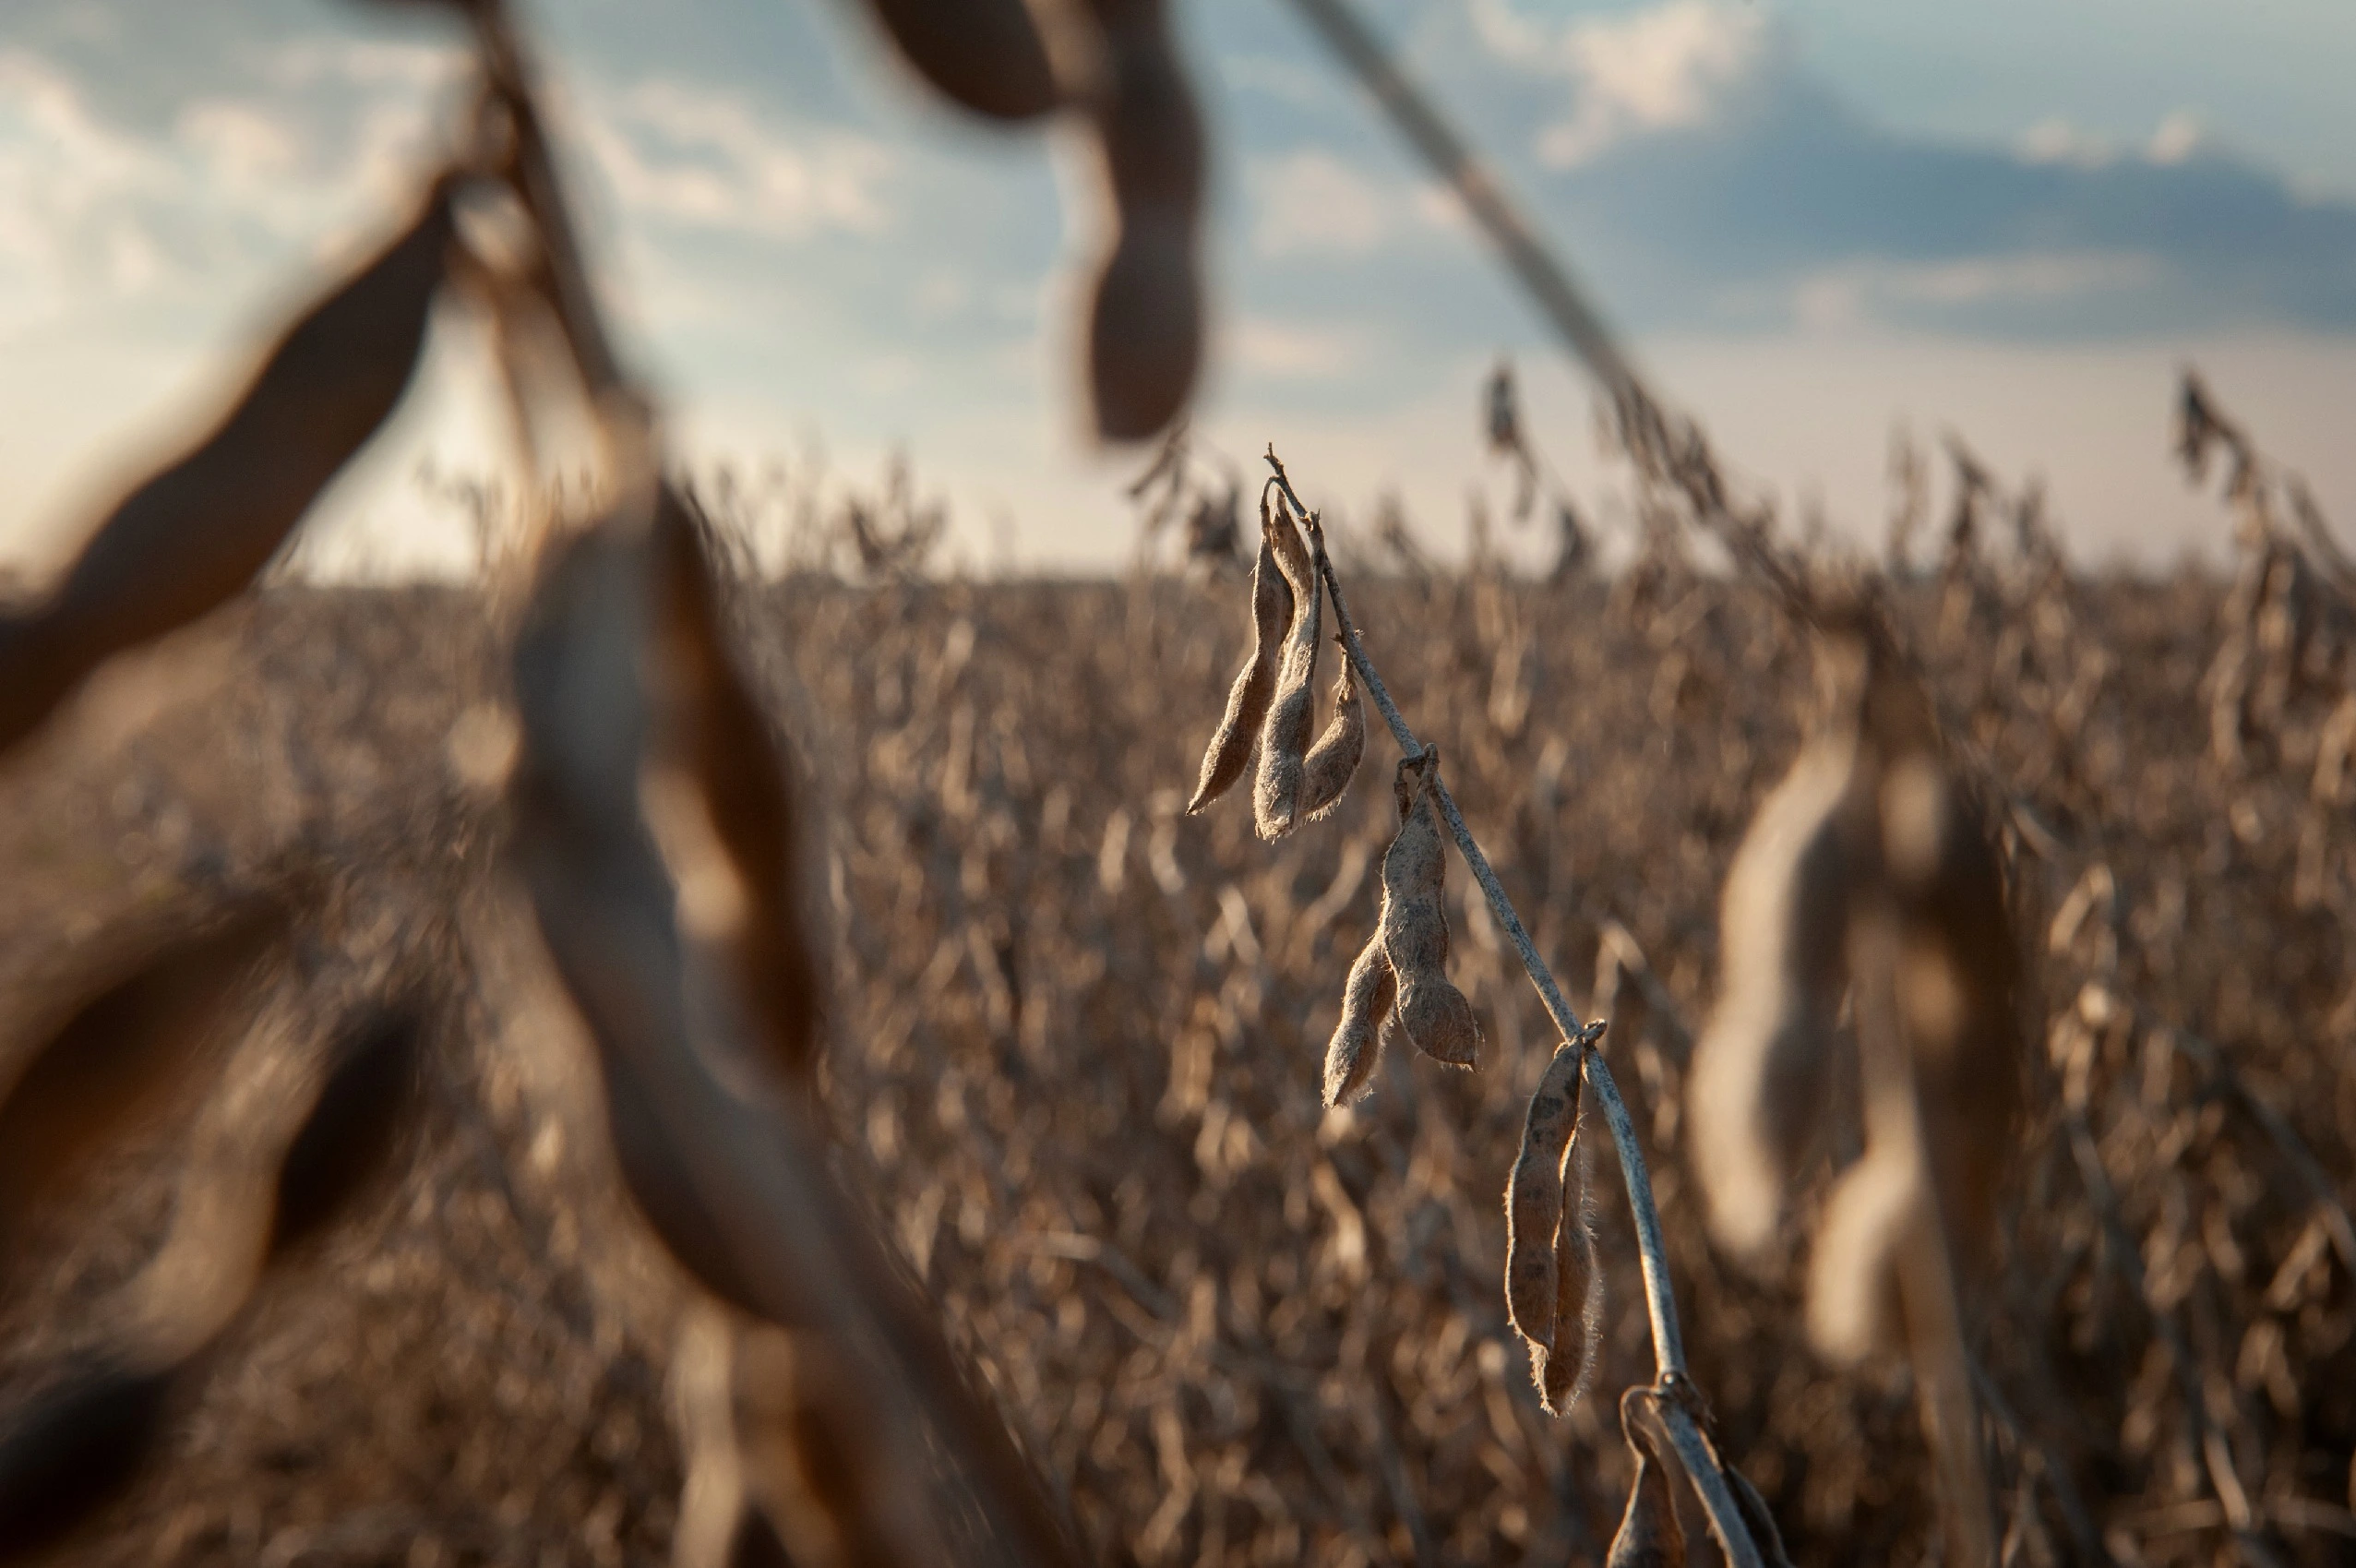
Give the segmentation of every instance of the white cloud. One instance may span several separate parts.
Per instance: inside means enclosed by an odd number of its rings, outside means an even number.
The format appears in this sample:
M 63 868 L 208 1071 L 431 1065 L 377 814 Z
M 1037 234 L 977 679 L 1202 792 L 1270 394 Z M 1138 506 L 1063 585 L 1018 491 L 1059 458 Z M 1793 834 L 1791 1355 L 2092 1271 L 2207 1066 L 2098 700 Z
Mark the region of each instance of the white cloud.
M 1396 232 L 1406 213 L 1402 193 L 1389 190 L 1373 179 L 1323 150 L 1310 150 L 1255 163 L 1247 174 L 1255 210 L 1251 247 L 1263 257 L 1314 255 L 1364 256 L 1378 249 Z
M 2182 163 L 2202 149 L 2207 140 L 2207 127 L 2199 116 L 2188 111 L 2180 111 L 2168 116 L 2157 129 L 2147 148 L 2147 156 L 2152 162 L 2166 165 Z
M 2015 152 L 2023 162 L 2039 165 L 2059 165 L 2089 169 L 2106 166 L 2116 158 L 2116 149 L 2105 138 L 2076 126 L 2064 118 L 2056 116 L 2044 119 L 2025 131 L 2015 143 Z
M 1224 329 L 1220 345 L 1224 356 L 1241 371 L 1277 380 L 1310 381 L 1329 378 L 1353 370 L 1362 360 L 1362 334 L 1348 328 L 1303 326 L 1263 318 L 1247 317 L 1234 321 Z
M 1732 89 L 1760 71 L 1774 42 L 1761 6 L 1718 0 L 1676 0 L 1623 15 L 1578 20 L 1554 31 L 1513 11 L 1506 0 L 1477 0 L 1474 23 L 1493 55 L 1565 79 L 1573 94 L 1570 114 L 1539 131 L 1537 153 L 1550 167 L 1574 168 L 1632 136 L 1697 126 L 1710 122 Z
M 102 113 L 78 77 L 52 59 L 25 49 L 0 49 L 0 336 L 55 318 L 76 307 L 154 295 L 161 291 L 244 289 L 250 270 L 341 253 L 358 232 L 377 230 L 414 188 L 440 135 L 437 102 L 418 88 L 419 73 L 356 66 L 367 85 L 303 104 L 211 94 L 183 104 L 166 133 L 139 129 Z
M 264 73 L 270 81 L 281 87 L 305 87 L 325 84 L 421 90 L 437 88 L 456 78 L 467 67 L 471 54 L 460 46 L 398 42 L 377 40 L 314 38 L 285 44 L 269 55 Z
M 2050 300 L 2151 283 L 2162 270 L 2153 258 L 2134 253 L 2085 253 L 1996 255 L 1928 263 L 1897 263 L 1872 259 L 1824 269 L 1803 279 L 1793 291 L 1793 316 L 1801 327 L 1818 329 L 1848 328 L 1878 322 L 1906 306 L 1956 307 L 1991 303 Z
M 176 131 L 183 144 L 192 149 L 224 183 L 247 188 L 285 176 L 299 164 L 297 138 L 282 117 L 272 115 L 247 102 L 211 98 L 189 104 L 178 117 Z
M 639 83 L 611 102 L 591 107 L 577 127 L 619 200 L 633 214 L 703 230 L 792 239 L 828 230 L 871 235 L 891 226 L 879 190 L 896 167 L 893 156 L 873 138 L 839 131 L 794 126 L 766 117 L 732 94 L 685 81 L 656 79 Z

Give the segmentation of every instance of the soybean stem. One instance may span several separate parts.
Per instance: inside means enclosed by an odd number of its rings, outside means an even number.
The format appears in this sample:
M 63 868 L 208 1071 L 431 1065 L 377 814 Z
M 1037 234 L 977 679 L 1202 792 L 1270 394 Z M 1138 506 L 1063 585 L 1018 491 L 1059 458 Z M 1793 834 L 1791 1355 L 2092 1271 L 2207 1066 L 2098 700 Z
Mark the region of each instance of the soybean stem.
M 1583 1022 L 1565 999 L 1442 780 L 1435 780 L 1434 794 L 1452 835 L 1561 1036 L 1580 1044 L 1586 1082 L 1595 1088 L 1612 1134 L 1634 1222 L 1657 1371 L 1662 1380 L 1685 1377 L 1687 1372 L 1660 1222 L 1643 1154 L 1622 1098 L 1599 1050 L 1594 1048 L 1603 1025 Z M 1306 530 L 1320 578 L 1333 606 L 1343 648 L 1405 756 L 1420 756 L 1425 749 L 1403 716 L 1367 654 L 1327 552 L 1319 517 L 1303 505 L 1272 448 L 1267 455 L 1277 485 Z

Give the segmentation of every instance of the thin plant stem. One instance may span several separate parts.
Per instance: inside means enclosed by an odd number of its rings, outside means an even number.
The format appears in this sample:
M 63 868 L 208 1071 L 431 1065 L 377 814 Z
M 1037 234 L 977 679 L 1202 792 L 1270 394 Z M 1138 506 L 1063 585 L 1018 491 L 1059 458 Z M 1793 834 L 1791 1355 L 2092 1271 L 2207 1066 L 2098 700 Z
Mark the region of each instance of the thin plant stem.
M 1584 1082 L 1593 1089 L 1609 1127 L 1633 1219 L 1656 1360 L 1656 1386 L 1668 1396 L 1659 1401 L 1662 1422 L 1709 1517 L 1712 1530 L 1736 1568 L 1760 1568 L 1762 1561 L 1723 1474 L 1686 1405 L 1694 1394 L 1685 1361 L 1663 1234 L 1644 1158 L 1623 1098 L 1597 1046 L 1605 1021 L 1583 1022 L 1564 997 L 1442 780 L 1434 780 L 1433 792 L 1451 833 L 1561 1036 L 1579 1045 Z M 1319 516 L 1302 504 L 1272 446 L 1266 455 L 1275 485 L 1306 532 L 1318 574 L 1334 610 L 1341 645 L 1405 757 L 1418 757 L 1426 750 L 1406 722 L 1368 655 L 1327 551 Z

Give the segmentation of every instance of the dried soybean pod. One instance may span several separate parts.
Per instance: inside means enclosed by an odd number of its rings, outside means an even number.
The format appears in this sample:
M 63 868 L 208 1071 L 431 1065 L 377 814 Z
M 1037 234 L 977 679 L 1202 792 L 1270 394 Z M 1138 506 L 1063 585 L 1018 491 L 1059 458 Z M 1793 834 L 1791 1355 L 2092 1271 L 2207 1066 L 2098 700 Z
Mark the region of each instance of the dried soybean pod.
M 1831 1043 L 1847 979 L 1846 933 L 1855 851 L 1848 840 L 1848 808 L 1860 779 L 1859 748 L 1846 735 L 1812 745 L 1761 807 L 1728 872 L 1721 906 L 1721 984 L 1719 999 L 1695 1049 L 1689 1100 L 1693 1157 L 1718 1239 L 1738 1252 L 1755 1253 L 1771 1239 L 1789 1182 L 1814 1136 L 1822 1110 Z
M 202 1061 L 257 961 L 284 928 L 284 912 L 273 904 L 241 908 L 223 925 L 150 954 L 79 1008 L 42 1045 L 0 1102 L 0 1232 L 5 1232 L 18 1212 L 66 1174 L 90 1147 L 169 1097 Z
M 1884 1144 L 1870 1145 L 1866 1155 L 1844 1173 L 1828 1195 L 1809 1263 L 1807 1318 L 1812 1339 L 1826 1358 L 1849 1364 L 1899 1343 L 1901 1326 L 1897 1273 L 1908 1229 L 1925 1219 L 1917 1165 L 1910 1151 Z
M 324 1230 L 389 1169 L 400 1139 L 421 1097 L 421 1049 L 417 1019 L 396 1010 L 359 1020 L 337 1045 L 329 1071 L 312 1108 L 286 1149 L 276 1175 L 270 1251 L 277 1254 Z
M 1917 751 L 1884 767 L 1880 796 L 1883 859 L 1899 915 L 1895 995 L 1909 1057 L 1928 1162 L 1944 1221 L 1966 1266 L 1976 1266 L 1985 1251 L 2022 1102 L 2017 997 L 2022 965 L 1999 862 L 1979 804 L 1927 752 Z
M 125 649 L 185 625 L 234 596 L 270 558 L 321 491 L 389 416 L 411 380 L 452 233 L 448 192 L 439 184 L 405 233 L 299 318 L 277 343 L 233 408 L 202 440 L 114 505 L 53 593 L 30 610 L 0 618 L 0 753 L 16 746 L 100 663 Z
M 1096 281 L 1089 329 L 1090 383 L 1098 432 L 1110 440 L 1142 439 L 1164 428 L 1184 407 L 1199 370 L 1203 326 L 1197 239 L 1203 191 L 1204 146 L 1201 118 L 1173 48 L 1161 0 L 1090 0 L 1105 40 L 1105 84 L 1095 116 L 1116 215 L 1117 237 Z
M 1059 96 L 1046 45 L 1024 0 L 869 0 L 869 6 L 905 59 L 939 91 L 972 113 L 1011 123 L 1034 118 L 1057 107 Z
M 1347 1104 L 1363 1095 L 1380 1059 L 1382 1039 L 1392 1018 L 1397 985 L 1378 930 L 1369 940 L 1354 962 L 1345 983 L 1342 1017 L 1329 1043 L 1324 1071 L 1324 1103 L 1330 1107 Z
M 821 993 L 801 895 L 797 820 L 790 760 L 775 741 L 766 711 L 727 639 L 702 517 L 670 485 L 662 485 L 657 495 L 656 520 L 669 587 L 665 639 L 680 746 L 703 795 L 714 831 L 748 893 L 734 955 L 739 978 L 755 1006 L 769 1048 L 789 1082 L 806 1083 L 815 1069 Z
M 1623 1433 L 1636 1466 L 1622 1520 L 1607 1554 L 1606 1568 L 1680 1568 L 1686 1560 L 1685 1539 L 1670 1491 L 1670 1477 L 1664 1462 L 1656 1453 L 1639 1406 L 1651 1392 L 1642 1387 L 1628 1389 L 1620 1400 Z
M 1765 1568 L 1792 1568 L 1790 1558 L 1772 1513 L 1754 1485 L 1738 1467 L 1721 1462 L 1720 1469 L 1728 1485 L 1744 1526 L 1762 1556 Z
M 1345 648 L 1335 683 L 1333 717 L 1305 759 L 1298 810 L 1308 820 L 1321 820 L 1336 807 L 1362 760 L 1366 733 L 1363 703 L 1357 688 L 1356 667 Z
M 1301 532 L 1281 501 L 1263 530 L 1293 596 L 1291 623 L 1279 654 L 1270 704 L 1262 728 L 1254 791 L 1255 825 L 1261 837 L 1271 842 L 1285 836 L 1298 824 L 1314 700 L 1313 688 L 1322 601 L 1313 559 Z
M 1399 985 L 1397 1024 L 1420 1051 L 1446 1064 L 1470 1068 L 1476 1064 L 1481 1033 L 1469 1003 L 1443 973 L 1450 940 L 1444 907 L 1444 843 L 1430 796 L 1438 771 L 1438 748 L 1429 747 L 1416 757 L 1401 759 L 1394 784 L 1401 817 L 1400 828 L 1383 860 L 1384 903 L 1381 933 Z
M 1537 1378 L 1542 1406 L 1554 1415 L 1565 1415 L 1583 1396 L 1594 1374 L 1602 1325 L 1605 1280 L 1596 1256 L 1593 1203 L 1594 1139 L 1574 1124 L 1566 1172 L 1563 1214 L 1554 1250 L 1556 1275 L 1552 1339 Z
M 1232 686 L 1226 710 L 1204 756 L 1197 789 L 1186 810 L 1190 814 L 1201 811 L 1234 784 L 1250 760 L 1274 687 L 1277 651 L 1293 613 L 1293 591 L 1278 565 L 1269 537 L 1273 529 L 1265 497 L 1262 501 L 1262 540 L 1253 571 L 1253 645 Z
M 178 1367 L 153 1369 L 101 1357 L 82 1361 L 10 1416 L 0 1428 L 0 1561 L 30 1560 L 56 1544 L 129 1486 L 154 1454 L 164 1435 Z
M 1508 1224 L 1505 1287 L 1510 1321 L 1536 1353 L 1550 1350 L 1554 1340 L 1557 1275 L 1556 1241 L 1563 1218 L 1565 1162 L 1578 1117 L 1582 1081 L 1583 1049 L 1575 1041 L 1563 1041 L 1551 1058 L 1528 1104 L 1523 1138 L 1505 1194 Z

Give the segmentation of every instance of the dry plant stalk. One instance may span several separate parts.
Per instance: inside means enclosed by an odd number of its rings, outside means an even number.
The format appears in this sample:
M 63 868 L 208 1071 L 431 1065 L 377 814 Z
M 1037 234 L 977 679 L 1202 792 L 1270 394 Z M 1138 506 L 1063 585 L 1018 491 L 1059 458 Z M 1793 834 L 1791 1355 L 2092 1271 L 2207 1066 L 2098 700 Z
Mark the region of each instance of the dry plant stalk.
M 1712 1531 L 1736 1568 L 1755 1568 L 1763 1562 L 1726 1466 L 1716 1457 L 1686 1402 L 1692 1396 L 1650 1184 L 1624 1103 L 1594 1045 L 1602 1025 L 1583 1023 L 1572 1011 L 1441 780 L 1438 750 L 1417 741 L 1369 659 L 1325 548 L 1318 516 L 1301 503 L 1272 447 L 1268 456 L 1277 559 L 1286 561 L 1286 530 L 1298 529 L 1311 571 L 1286 570 L 1297 592 L 1331 598 L 1345 657 L 1402 748 L 1393 787 L 1400 825 L 1382 862 L 1382 904 L 1375 938 L 1352 964 L 1341 1020 L 1329 1045 L 1324 1075 L 1325 1101 L 1338 1106 L 1364 1092 L 1385 1029 L 1395 1026 L 1427 1054 L 1452 1065 L 1473 1066 L 1481 1033 L 1468 1002 L 1445 976 L 1444 821 L 1564 1040 L 1531 1113 L 1520 1178 L 1508 1198 L 1516 1228 L 1508 1282 L 1509 1311 L 1525 1337 L 1545 1346 L 1532 1371 L 1544 1400 L 1560 1414 L 1582 1388 L 1600 1315 L 1600 1273 L 1585 1251 L 1585 1162 L 1571 1165 L 1581 1191 L 1570 1192 L 1563 1155 L 1573 1140 L 1580 1083 L 1592 1084 L 1611 1129 L 1635 1221 L 1661 1391 L 1660 1429 L 1712 1522 Z M 1313 655 L 1316 610 L 1295 604 L 1288 652 L 1300 647 L 1304 624 Z

